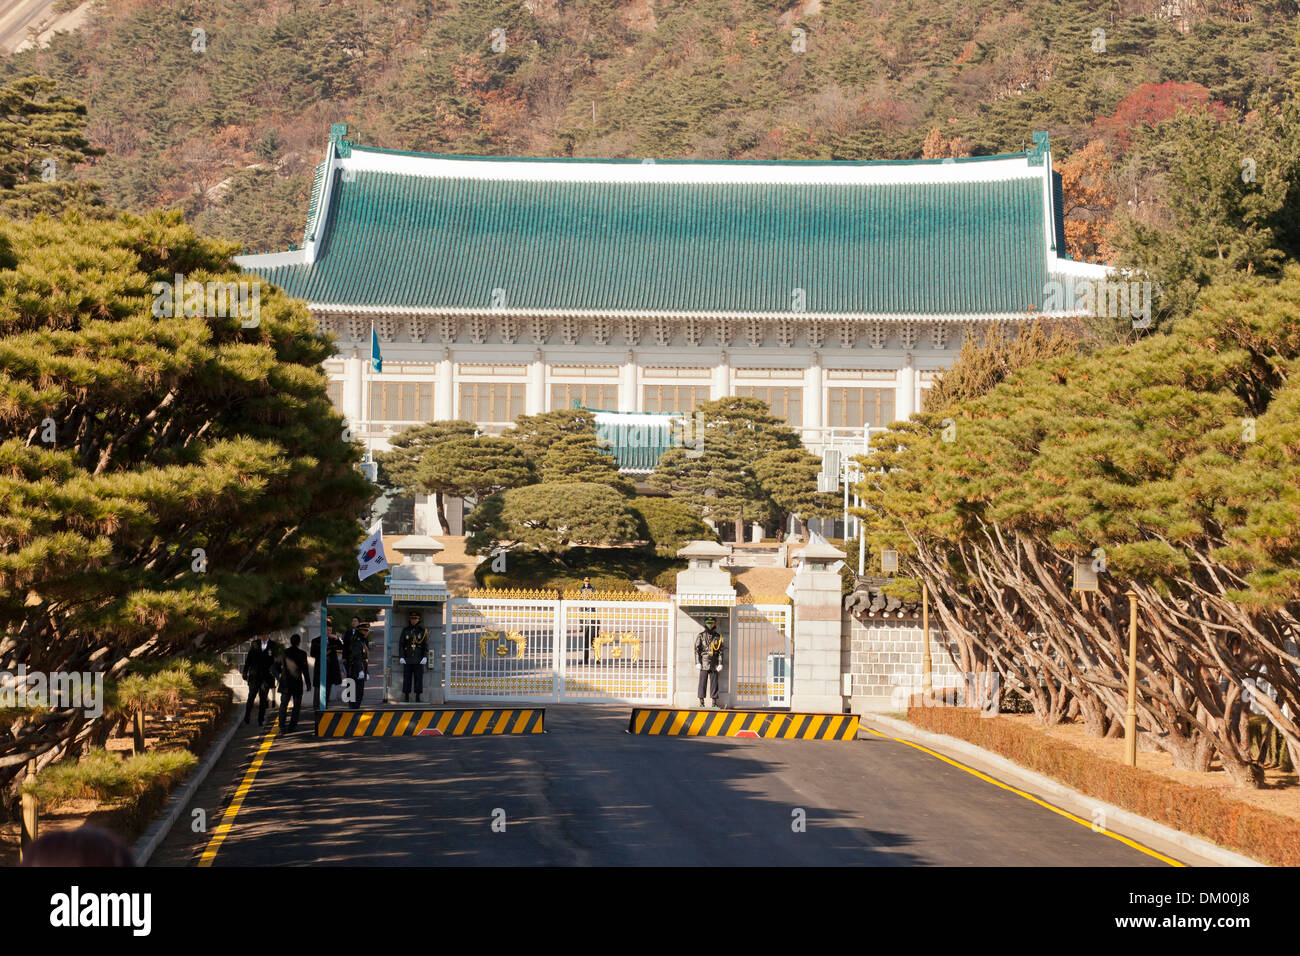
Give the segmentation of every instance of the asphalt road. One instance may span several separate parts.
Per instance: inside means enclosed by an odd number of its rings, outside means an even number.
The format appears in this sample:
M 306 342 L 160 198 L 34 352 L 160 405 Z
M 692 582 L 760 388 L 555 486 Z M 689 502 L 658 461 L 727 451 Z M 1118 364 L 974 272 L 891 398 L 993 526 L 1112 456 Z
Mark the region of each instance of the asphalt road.
M 320 865 L 595 865 L 1165 866 L 1162 861 L 906 745 L 875 737 L 850 742 L 638 736 L 625 734 L 629 708 L 597 706 L 548 707 L 547 734 L 530 736 L 315 739 L 309 716 L 294 735 L 274 741 L 214 862 L 215 866 Z M 194 865 L 264 737 L 257 727 L 242 729 L 195 799 L 207 812 L 209 833 L 194 833 L 187 812 L 150 862 L 154 865 Z M 795 832 L 800 810 L 806 821 L 804 832 Z

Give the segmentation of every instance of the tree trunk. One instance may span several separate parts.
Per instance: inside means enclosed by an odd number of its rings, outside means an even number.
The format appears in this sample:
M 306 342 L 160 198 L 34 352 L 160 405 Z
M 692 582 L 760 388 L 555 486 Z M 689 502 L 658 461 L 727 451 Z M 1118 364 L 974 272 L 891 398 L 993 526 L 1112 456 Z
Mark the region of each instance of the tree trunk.
M 143 708 L 135 711 L 133 719 L 133 741 L 134 753 L 141 754 L 145 752 L 144 712 Z
M 444 495 L 437 491 L 434 495 L 435 507 L 438 520 L 442 534 L 450 534 L 449 526 L 446 515 L 444 503 Z
M 746 538 L 745 533 L 745 521 L 743 517 L 738 517 L 735 521 L 736 544 L 743 544 Z

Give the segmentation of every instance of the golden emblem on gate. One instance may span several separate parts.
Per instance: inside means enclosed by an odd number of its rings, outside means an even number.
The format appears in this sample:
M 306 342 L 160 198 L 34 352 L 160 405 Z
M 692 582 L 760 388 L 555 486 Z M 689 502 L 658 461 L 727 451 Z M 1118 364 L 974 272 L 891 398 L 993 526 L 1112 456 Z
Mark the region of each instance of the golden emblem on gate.
M 515 659 L 522 660 L 526 646 L 527 639 L 517 631 L 506 633 L 494 631 L 486 631 L 479 637 L 479 645 L 481 656 L 485 661 L 488 657 L 488 646 L 496 644 L 495 655 L 499 658 L 509 657 L 511 643 L 515 644 Z
M 642 641 L 632 632 L 626 632 L 621 634 L 602 634 L 596 638 L 592 645 L 596 661 L 602 661 L 603 650 L 606 645 L 613 645 L 608 654 L 609 659 L 622 659 L 626 650 L 630 650 L 630 659 L 634 662 L 638 662 Z

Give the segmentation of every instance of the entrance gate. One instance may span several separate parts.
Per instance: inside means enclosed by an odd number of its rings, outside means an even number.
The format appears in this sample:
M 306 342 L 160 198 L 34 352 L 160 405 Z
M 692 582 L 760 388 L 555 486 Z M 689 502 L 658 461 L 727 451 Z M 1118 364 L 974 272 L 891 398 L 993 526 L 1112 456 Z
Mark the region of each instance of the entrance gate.
M 619 701 L 645 703 L 670 703 L 673 647 L 673 605 L 667 601 L 562 600 L 470 597 L 450 599 L 447 604 L 445 683 L 448 700 Z
M 737 706 L 788 706 L 790 698 L 792 657 L 791 606 L 778 604 L 736 605 L 733 610 L 732 645 L 730 659 L 733 675 L 733 697 Z

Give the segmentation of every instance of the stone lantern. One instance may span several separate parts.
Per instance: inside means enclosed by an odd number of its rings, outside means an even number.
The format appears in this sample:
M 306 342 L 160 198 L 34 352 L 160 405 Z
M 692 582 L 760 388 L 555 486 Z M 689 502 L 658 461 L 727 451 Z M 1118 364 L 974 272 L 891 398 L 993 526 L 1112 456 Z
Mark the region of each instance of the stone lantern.
M 402 563 L 393 567 L 389 579 L 389 590 L 396 597 L 399 592 L 408 592 L 413 596 L 423 596 L 427 591 L 429 599 L 434 599 L 447 593 L 442 567 L 434 563 L 434 556 L 444 549 L 444 545 L 432 537 L 416 534 L 404 536 L 393 543 L 392 548 L 402 555 Z
M 735 602 L 735 591 L 730 575 L 722 566 L 724 560 L 732 554 L 730 546 L 711 541 L 698 540 L 677 551 L 677 555 L 688 559 L 688 569 L 677 573 L 677 591 L 679 604 L 699 606 L 732 606 Z

